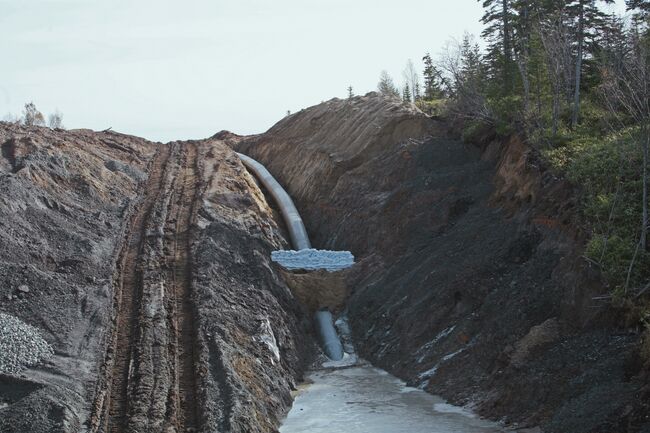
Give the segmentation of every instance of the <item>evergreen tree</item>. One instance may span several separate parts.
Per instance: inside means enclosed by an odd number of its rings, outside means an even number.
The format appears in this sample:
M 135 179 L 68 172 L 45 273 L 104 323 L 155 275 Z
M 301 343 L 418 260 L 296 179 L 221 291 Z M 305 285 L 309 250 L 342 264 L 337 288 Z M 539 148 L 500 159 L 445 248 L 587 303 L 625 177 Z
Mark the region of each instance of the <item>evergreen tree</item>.
M 578 123 L 580 114 L 581 92 L 581 87 L 583 71 L 583 62 L 586 49 L 585 45 L 587 41 L 594 41 L 597 30 L 601 28 L 606 20 L 606 16 L 602 10 L 600 10 L 596 4 L 596 0 L 570 0 L 566 7 L 570 17 L 574 19 L 575 33 L 576 55 L 575 54 L 574 91 L 573 104 L 571 122 L 571 126 L 575 128 Z M 600 0 L 605 3 L 613 3 L 614 0 Z M 591 49 L 587 47 L 587 51 L 594 51 L 592 43 Z
M 446 92 L 450 99 L 447 109 L 451 112 L 465 119 L 479 119 L 489 121 L 492 117 L 486 102 L 486 77 L 485 73 L 486 67 L 478 45 L 470 34 L 465 34 L 461 43 L 448 48 L 446 53 L 442 55 L 439 65 L 444 73 L 443 78 Z
M 441 75 L 439 70 L 434 66 L 433 61 L 429 53 L 426 53 L 422 60 L 423 60 L 425 67 L 423 72 L 424 80 L 424 99 L 429 101 L 441 97 L 442 93 L 440 82 Z
M 640 12 L 646 15 L 650 14 L 650 0 L 625 0 L 627 10 Z
M 378 84 L 378 91 L 383 94 L 388 96 L 399 97 L 399 91 L 395 85 L 393 80 L 385 70 L 380 73 L 380 80 Z
M 628 11 L 634 11 L 634 21 L 637 25 L 645 22 L 646 30 L 647 33 L 650 26 L 650 0 L 626 0 L 626 7 Z
M 415 86 L 413 93 L 413 101 L 416 102 L 420 101 L 422 98 L 420 84 L 421 83 L 417 82 L 416 81 Z
M 353 91 L 353 87 L 351 85 L 347 88 L 348 94 L 348 98 L 351 99 L 354 95 Z
M 484 76 L 484 65 L 483 60 L 478 43 L 473 43 L 471 36 L 466 34 L 463 39 L 460 52 L 461 70 L 461 78 L 463 82 L 472 84 L 472 87 L 478 88 L 485 84 L 483 80 Z
M 512 0 L 512 8 L 514 13 L 512 19 L 512 33 L 513 61 L 519 74 L 519 83 L 523 91 L 522 110 L 524 121 L 528 115 L 531 96 L 531 88 L 535 80 L 531 75 L 531 68 L 539 68 L 539 61 L 538 54 L 535 49 L 539 50 L 540 46 L 535 39 L 534 28 L 535 22 L 539 20 L 539 14 L 542 7 L 538 1 L 532 0 Z M 533 69 L 538 73 L 540 69 Z
M 502 95 L 510 94 L 513 88 L 513 75 L 514 65 L 513 61 L 512 38 L 513 32 L 512 23 L 514 12 L 512 6 L 512 0 L 478 0 L 482 5 L 485 11 L 481 21 L 487 26 L 481 34 L 488 42 L 487 60 L 491 67 L 493 78 L 502 82 Z
M 405 85 L 403 89 L 402 97 L 403 101 L 407 102 L 411 102 L 412 100 L 412 96 L 410 88 L 408 83 L 405 83 Z

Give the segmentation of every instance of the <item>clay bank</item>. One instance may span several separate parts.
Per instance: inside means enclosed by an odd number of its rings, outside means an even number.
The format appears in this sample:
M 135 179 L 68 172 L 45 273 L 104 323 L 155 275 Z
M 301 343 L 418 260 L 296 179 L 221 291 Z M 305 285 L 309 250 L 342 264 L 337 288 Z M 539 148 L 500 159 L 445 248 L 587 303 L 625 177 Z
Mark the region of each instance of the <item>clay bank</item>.
M 573 225 L 576 193 L 572 186 L 549 173 L 520 138 L 488 136 L 480 143 L 461 143 L 443 121 L 432 119 L 411 106 L 373 93 L 345 100 L 334 99 L 284 118 L 263 135 L 243 137 L 223 131 L 207 139 L 159 144 L 113 132 L 67 131 L 0 123 L 0 327 L 0 347 L 21 348 L 17 358 L 0 357 L 0 419 L 1 432 L 165 432 L 426 431 L 493 432 L 505 428 L 549 432 L 640 432 L 649 430 L 647 380 L 637 354 L 638 336 L 617 327 L 610 304 L 592 300 L 606 291 L 597 270 L 582 258 L 581 234 Z M 294 203 L 309 243 L 296 248 L 286 216 L 268 187 L 246 167 L 237 152 L 261 162 Z M 316 318 L 326 312 L 344 355 L 338 364 L 328 360 Z M 314 257 L 313 249 L 350 255 Z

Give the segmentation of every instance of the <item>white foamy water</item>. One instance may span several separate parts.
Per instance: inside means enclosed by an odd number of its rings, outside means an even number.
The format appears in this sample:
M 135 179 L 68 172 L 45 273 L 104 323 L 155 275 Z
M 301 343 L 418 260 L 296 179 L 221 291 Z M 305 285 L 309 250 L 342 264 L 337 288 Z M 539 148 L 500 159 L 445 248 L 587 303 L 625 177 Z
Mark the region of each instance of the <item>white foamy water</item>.
M 495 433 L 506 431 L 495 424 L 479 419 L 467 410 L 447 404 L 443 399 L 428 394 L 421 390 L 406 386 L 404 382 L 382 370 L 367 366 L 359 366 L 345 369 L 316 371 L 308 375 L 308 380 L 313 383 L 302 387 L 285 422 L 280 429 L 281 433 L 421 433 Z
M 298 250 L 300 251 L 288 250 L 273 251 L 271 254 L 271 260 L 290 270 L 300 269 L 309 270 L 313 270 L 324 269 L 328 271 L 337 271 L 351 267 L 354 263 L 354 256 L 348 251 L 336 251 L 309 249 Z

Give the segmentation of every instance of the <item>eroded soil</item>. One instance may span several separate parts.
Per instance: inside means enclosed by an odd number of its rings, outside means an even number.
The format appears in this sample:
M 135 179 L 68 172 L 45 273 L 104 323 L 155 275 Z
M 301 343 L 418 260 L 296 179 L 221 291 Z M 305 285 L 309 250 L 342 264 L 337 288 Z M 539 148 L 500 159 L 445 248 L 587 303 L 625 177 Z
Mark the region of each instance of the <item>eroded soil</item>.
M 532 150 L 515 137 L 465 145 L 449 134 L 445 125 L 400 102 L 372 94 L 345 100 L 332 100 L 286 117 L 265 134 L 244 138 L 223 131 L 210 139 L 159 144 L 113 132 L 59 131 L 0 123 L 0 310 L 39 328 L 56 353 L 51 359 L 14 376 L 0 376 L 0 432 L 152 431 L 276 432 L 314 351 L 310 312 L 326 304 L 337 312 L 346 310 L 360 355 L 404 380 L 458 404 L 470 404 L 481 414 L 517 427 L 542 427 L 545 432 L 648 432 L 648 380 L 637 353 L 639 338 L 633 329 L 621 328 L 610 305 L 593 298 L 605 293 L 598 271 L 582 258 L 583 236 L 574 224 L 576 191 L 545 169 Z M 278 214 L 231 148 L 244 152 L 264 163 L 296 201 L 315 247 L 352 251 L 359 262 L 341 275 L 289 275 L 270 261 L 270 252 L 290 246 Z M 329 288 L 323 296 L 312 297 L 311 286 Z
M 0 246 L 0 308 L 41 329 L 56 353 L 50 361 L 23 372 L 19 377 L 0 376 L 0 432 L 60 432 L 205 431 L 274 432 L 291 403 L 290 393 L 301 376 L 312 348 L 305 335 L 309 328 L 304 311 L 270 262 L 270 252 L 287 243 L 265 198 L 232 150 L 217 139 L 159 144 L 111 132 L 61 131 L 0 124 L 3 158 L 0 164 L 2 242 Z M 18 285 L 28 285 L 29 292 L 17 291 Z
M 288 191 L 302 213 L 315 249 L 351 250 L 360 262 L 348 306 L 350 323 L 360 355 L 410 383 L 461 405 L 469 404 L 481 414 L 517 427 L 540 427 L 549 432 L 633 432 L 650 430 L 647 375 L 638 356 L 639 337 L 635 330 L 622 327 L 609 303 L 594 299 L 607 292 L 596 269 L 582 258 L 583 238 L 575 223 L 577 190 L 545 169 L 535 152 L 515 137 L 504 139 L 487 136 L 483 143 L 465 144 L 452 136 L 443 122 L 428 118 L 413 108 L 373 93 L 345 100 L 334 99 L 286 117 L 264 134 L 232 144 L 240 151 L 262 162 Z

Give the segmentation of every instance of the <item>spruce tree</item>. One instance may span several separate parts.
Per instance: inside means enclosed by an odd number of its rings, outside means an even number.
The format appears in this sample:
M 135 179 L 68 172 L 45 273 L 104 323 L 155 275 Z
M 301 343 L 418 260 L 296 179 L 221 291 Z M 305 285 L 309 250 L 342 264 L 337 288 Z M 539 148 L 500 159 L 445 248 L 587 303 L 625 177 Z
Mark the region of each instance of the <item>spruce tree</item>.
M 576 51 L 575 59 L 574 92 L 571 125 L 574 129 L 577 126 L 580 114 L 581 94 L 581 88 L 583 68 L 583 63 L 585 52 L 594 51 L 593 47 L 586 47 L 586 43 L 595 40 L 598 29 L 602 28 L 606 20 L 606 14 L 596 6 L 596 0 L 573 0 L 568 2 L 566 9 L 570 17 L 574 19 Z M 613 3 L 614 0 L 600 0 L 605 3 Z
M 634 12 L 634 20 L 637 24 L 645 22 L 646 24 L 646 32 L 650 24 L 650 0 L 626 0 L 626 10 Z
M 488 50 L 486 58 L 491 67 L 493 78 L 502 82 L 502 94 L 506 95 L 511 93 L 513 88 L 513 75 L 514 65 L 513 61 L 512 38 L 513 34 L 512 21 L 514 16 L 514 12 L 512 6 L 512 0 L 478 0 L 482 5 L 485 10 L 484 14 L 481 20 L 486 26 L 485 30 L 482 32 L 482 36 L 488 41 Z
M 380 73 L 380 80 L 377 87 L 379 92 L 383 94 L 388 96 L 399 97 L 399 91 L 395 85 L 393 80 L 385 70 Z
M 433 61 L 429 53 L 426 53 L 422 60 L 423 60 L 425 67 L 423 72 L 424 80 L 424 99 L 430 101 L 439 98 L 442 93 L 439 80 L 441 75 L 437 68 L 434 66 Z
M 650 14 L 650 0 L 626 0 L 625 2 L 628 11 L 634 11 L 641 12 L 645 14 Z
M 402 97 L 403 101 L 407 102 L 411 102 L 412 101 L 412 97 L 410 88 L 408 83 L 405 83 L 405 85 L 403 89 Z
M 420 99 L 421 101 L 421 92 L 420 83 L 416 81 L 415 86 L 413 93 L 413 102 L 418 102 Z

